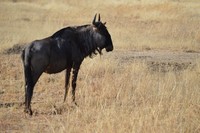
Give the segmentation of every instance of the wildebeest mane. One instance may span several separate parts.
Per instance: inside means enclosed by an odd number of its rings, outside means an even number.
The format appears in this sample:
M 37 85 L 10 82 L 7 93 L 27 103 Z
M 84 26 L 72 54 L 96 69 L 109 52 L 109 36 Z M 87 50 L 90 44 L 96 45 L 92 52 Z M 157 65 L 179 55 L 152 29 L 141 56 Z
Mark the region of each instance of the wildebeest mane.
M 51 36 L 52 38 L 61 37 L 62 37 L 62 36 L 65 32 L 67 30 L 75 31 L 77 29 L 78 30 L 85 27 L 90 26 L 88 25 L 84 25 L 80 26 L 75 26 L 67 27 L 63 28 L 56 32 Z
M 64 28 L 54 33 L 51 37 L 52 38 L 60 37 L 64 32 L 66 29 L 67 28 Z
M 91 58 L 94 56 L 92 55 L 97 55 L 97 51 L 100 55 L 102 55 L 101 51 L 96 45 L 96 41 L 95 43 L 93 38 L 92 38 L 94 33 L 93 33 L 91 25 L 81 25 L 83 26 L 78 26 L 66 27 L 54 33 L 54 34 L 50 37 L 54 39 L 59 38 L 61 38 L 66 40 L 68 39 L 72 39 L 70 38 L 65 38 L 66 36 L 66 32 L 70 32 L 70 36 L 73 35 L 75 35 L 72 37 L 77 39 L 72 41 L 79 41 L 76 43 L 78 47 L 83 54 L 83 55 L 88 56 Z M 83 32 L 85 34 L 82 34 Z M 80 32 L 81 34 L 79 34 Z M 74 34 L 71 34 L 72 33 Z

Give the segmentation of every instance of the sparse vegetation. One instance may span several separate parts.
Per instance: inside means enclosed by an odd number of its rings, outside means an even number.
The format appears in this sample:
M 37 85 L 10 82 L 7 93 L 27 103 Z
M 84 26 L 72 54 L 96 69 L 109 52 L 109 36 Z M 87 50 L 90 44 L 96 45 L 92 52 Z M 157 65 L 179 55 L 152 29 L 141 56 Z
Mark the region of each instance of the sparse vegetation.
M 200 132 L 200 53 L 200 30 L 199 26 L 200 16 L 200 2 L 197 0 L 165 0 L 161 1 L 157 0 L 134 0 L 118 1 L 112 0 L 105 2 L 98 0 L 91 2 L 90 0 L 82 1 L 74 0 L 48 1 L 2 0 L 0 3 L 0 52 L 0 132 L 88 132 L 158 132 Z M 68 96 L 67 102 L 63 103 L 64 91 L 64 71 L 58 74 L 52 75 L 43 74 L 40 79 L 35 88 L 33 97 L 32 106 L 34 113 L 32 117 L 27 116 L 23 113 L 24 105 L 24 81 L 22 65 L 19 54 L 25 43 L 51 35 L 60 28 L 70 25 L 77 25 L 90 23 L 95 13 L 101 13 L 103 21 L 107 21 L 107 26 L 112 36 L 113 42 L 115 49 L 112 53 L 105 53 L 100 57 L 98 56 L 92 59 L 87 58 L 81 67 L 77 85 L 77 99 L 78 107 L 72 105 L 70 92 Z

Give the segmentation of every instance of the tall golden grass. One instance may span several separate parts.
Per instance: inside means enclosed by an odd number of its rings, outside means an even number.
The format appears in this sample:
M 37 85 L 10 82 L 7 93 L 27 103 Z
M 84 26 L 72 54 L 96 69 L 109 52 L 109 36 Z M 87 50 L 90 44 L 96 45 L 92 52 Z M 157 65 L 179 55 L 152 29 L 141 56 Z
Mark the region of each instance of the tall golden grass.
M 160 69 L 152 69 L 147 60 L 136 59 L 126 53 L 126 51 L 133 50 L 158 50 L 181 51 L 189 50 L 199 52 L 200 36 L 199 22 L 200 18 L 200 3 L 196 0 L 187 0 L 181 1 L 165 0 L 161 1 L 157 0 L 134 0 L 119 1 L 111 0 L 105 3 L 99 0 L 93 1 L 87 0 L 83 2 L 78 0 L 44 1 L 37 0 L 35 1 L 16 0 L 10 1 L 4 0 L 0 2 L 0 50 L 2 51 L 13 46 L 15 44 L 23 44 L 33 40 L 43 38 L 50 35 L 60 28 L 70 25 L 78 25 L 90 23 L 95 13 L 101 13 L 103 21 L 107 21 L 107 27 L 112 36 L 115 49 L 112 53 L 106 53 L 101 57 L 98 56 L 92 59 L 88 58 L 82 64 L 78 79 L 76 98 L 79 107 L 71 105 L 71 93 L 68 94 L 67 102 L 63 103 L 65 72 L 54 75 L 43 74 L 37 84 L 34 91 L 32 107 L 34 113 L 33 117 L 26 116 L 23 112 L 23 106 L 17 103 L 24 102 L 24 83 L 23 70 L 19 54 L 0 54 L 0 132 L 68 132 L 72 133 L 83 132 L 143 132 L 154 132 L 158 133 L 163 132 L 200 132 L 200 64 L 198 58 L 191 62 L 194 66 L 179 70 L 171 69 L 165 73 Z M 3 103 L 10 103 L 10 106 Z

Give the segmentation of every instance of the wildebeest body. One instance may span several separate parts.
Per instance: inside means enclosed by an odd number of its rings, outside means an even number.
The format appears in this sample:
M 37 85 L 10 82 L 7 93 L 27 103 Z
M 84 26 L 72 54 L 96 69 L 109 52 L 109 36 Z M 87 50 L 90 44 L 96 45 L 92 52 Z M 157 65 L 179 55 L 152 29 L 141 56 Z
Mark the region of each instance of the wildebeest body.
M 73 75 L 72 78 L 72 98 L 75 103 L 75 94 L 76 82 L 79 69 L 81 64 L 85 57 L 90 56 L 90 57 L 97 52 L 101 54 L 101 50 L 105 48 L 107 52 L 112 51 L 113 47 L 111 37 L 107 30 L 105 26 L 100 20 L 100 14 L 99 17 L 99 21 L 95 22 L 96 18 L 96 14 L 95 16 L 92 25 L 87 25 L 70 27 L 64 28 L 58 31 L 51 36 L 44 39 L 34 41 L 25 48 L 22 53 L 22 58 L 24 67 L 25 81 L 25 112 L 32 114 L 31 105 L 30 107 L 31 100 L 33 93 L 33 89 L 37 81 L 43 72 L 50 73 L 48 74 L 56 73 L 60 72 L 66 69 L 65 89 L 65 93 L 64 100 L 65 101 L 69 86 L 69 81 L 71 70 Z

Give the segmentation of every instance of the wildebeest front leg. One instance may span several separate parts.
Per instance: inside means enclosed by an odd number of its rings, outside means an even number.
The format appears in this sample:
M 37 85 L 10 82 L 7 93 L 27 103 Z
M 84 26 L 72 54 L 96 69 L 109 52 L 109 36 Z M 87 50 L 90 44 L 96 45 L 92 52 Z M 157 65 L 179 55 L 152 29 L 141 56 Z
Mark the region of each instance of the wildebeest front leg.
M 75 101 L 75 94 L 76 84 L 78 73 L 80 68 L 80 64 L 82 63 L 75 63 L 73 66 L 73 71 L 72 84 L 72 100 L 75 104 L 76 105 L 77 105 Z
M 68 94 L 69 86 L 69 82 L 71 70 L 71 67 L 66 69 L 65 83 L 65 88 L 64 101 L 65 102 L 67 94 Z

